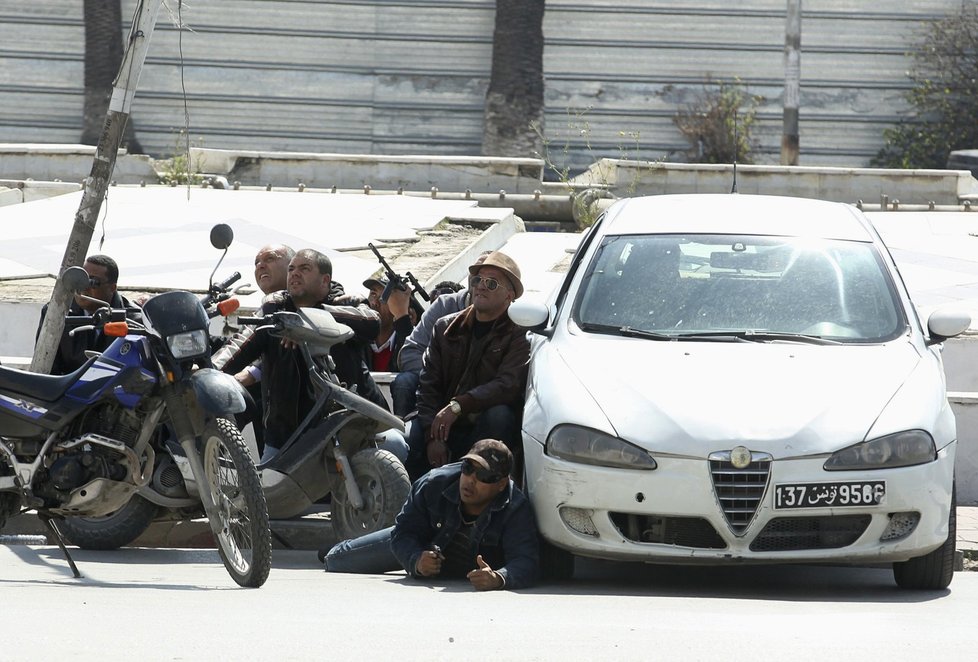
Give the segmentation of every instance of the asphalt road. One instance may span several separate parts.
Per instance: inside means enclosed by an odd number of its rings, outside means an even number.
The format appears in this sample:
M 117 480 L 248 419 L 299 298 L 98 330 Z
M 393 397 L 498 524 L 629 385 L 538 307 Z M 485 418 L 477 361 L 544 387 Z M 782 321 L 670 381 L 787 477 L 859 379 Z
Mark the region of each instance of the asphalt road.
M 972 659 L 977 645 L 973 615 L 978 611 L 978 573 L 958 572 L 948 592 L 907 592 L 896 589 L 889 569 L 781 566 L 724 568 L 646 566 L 579 561 L 576 580 L 518 592 L 473 593 L 465 582 L 421 583 L 399 575 L 328 575 L 317 567 L 314 552 L 276 551 L 271 577 L 261 590 L 236 588 L 213 550 L 127 549 L 109 553 L 72 550 L 84 578 L 74 579 L 56 546 L 0 546 L 0 659 L 283 660 L 293 659 L 386 660 L 608 660 L 867 660 Z

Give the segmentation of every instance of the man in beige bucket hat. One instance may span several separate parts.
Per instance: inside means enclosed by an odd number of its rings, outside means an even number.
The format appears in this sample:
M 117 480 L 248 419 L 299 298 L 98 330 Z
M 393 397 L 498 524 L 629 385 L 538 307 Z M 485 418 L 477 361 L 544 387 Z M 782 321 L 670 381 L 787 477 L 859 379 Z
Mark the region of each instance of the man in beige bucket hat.
M 418 416 L 410 422 L 408 443 L 411 447 L 407 467 L 413 481 L 429 470 L 462 457 L 477 439 L 498 438 L 519 455 L 519 418 L 523 403 L 529 348 L 525 330 L 512 323 L 507 314 L 510 304 L 524 292 L 519 266 L 507 254 L 497 251 L 469 267 L 471 303 L 467 308 L 438 320 L 435 325 L 431 342 L 426 352 L 418 392 Z

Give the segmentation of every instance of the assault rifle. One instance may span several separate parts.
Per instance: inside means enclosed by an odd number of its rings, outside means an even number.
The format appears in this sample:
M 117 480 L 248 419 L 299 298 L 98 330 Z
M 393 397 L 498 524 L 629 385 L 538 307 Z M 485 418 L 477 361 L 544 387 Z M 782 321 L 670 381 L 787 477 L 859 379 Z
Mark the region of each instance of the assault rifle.
M 393 289 L 406 290 L 408 285 L 411 285 L 411 295 L 410 306 L 416 312 L 419 320 L 424 312 L 428 303 L 429 295 L 417 279 L 410 271 L 406 272 L 405 276 L 401 276 L 395 272 L 383 256 L 371 242 L 367 245 L 377 258 L 384 270 L 385 277 L 388 282 L 381 296 L 383 302 L 387 301 Z

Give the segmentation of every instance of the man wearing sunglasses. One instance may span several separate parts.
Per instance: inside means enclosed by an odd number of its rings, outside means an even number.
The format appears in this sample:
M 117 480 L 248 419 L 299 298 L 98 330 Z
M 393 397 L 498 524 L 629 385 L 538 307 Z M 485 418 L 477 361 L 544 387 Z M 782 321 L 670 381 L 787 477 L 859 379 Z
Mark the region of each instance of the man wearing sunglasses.
M 519 418 L 522 407 L 529 355 L 529 345 L 525 330 L 512 323 L 507 314 L 510 304 L 523 293 L 520 271 L 514 260 L 497 250 L 469 267 L 470 305 L 459 312 L 439 319 L 434 325 L 432 339 L 425 353 L 418 391 L 418 416 L 410 421 L 408 441 L 411 450 L 406 465 L 412 480 L 465 454 L 476 440 L 487 438 L 499 439 L 512 449 L 519 448 Z
M 477 442 L 460 461 L 431 471 L 414 484 L 410 497 L 391 528 L 339 543 L 324 555 L 324 567 L 328 572 L 381 573 L 403 568 L 414 578 L 466 578 L 476 590 L 519 589 L 533 584 L 539 576 L 538 534 L 531 504 L 509 477 L 513 467 L 513 454 L 500 440 L 484 439 Z
M 128 318 L 139 317 L 140 309 L 116 291 L 119 272 L 118 265 L 111 257 L 104 255 L 92 255 L 87 257 L 83 267 L 90 277 L 90 287 L 81 293 L 86 296 L 108 304 L 114 309 L 126 309 Z M 50 373 L 60 375 L 71 373 L 87 362 L 86 350 L 103 352 L 114 339 L 95 330 L 79 331 L 72 336 L 68 334 L 80 324 L 66 324 Z M 76 295 L 66 315 L 72 317 L 80 317 L 91 316 L 102 304 L 81 297 Z M 47 304 L 42 308 L 37 334 L 39 335 L 41 326 L 47 313 Z

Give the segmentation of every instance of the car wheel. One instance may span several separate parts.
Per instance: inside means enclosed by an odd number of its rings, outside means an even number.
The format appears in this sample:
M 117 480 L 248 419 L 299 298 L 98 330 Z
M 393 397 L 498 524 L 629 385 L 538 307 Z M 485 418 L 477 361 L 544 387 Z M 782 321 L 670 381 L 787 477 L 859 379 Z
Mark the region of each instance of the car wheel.
M 953 578 L 956 543 L 956 490 L 952 486 L 952 496 L 949 515 L 948 538 L 939 548 L 923 556 L 912 558 L 906 561 L 893 563 L 894 578 L 899 588 L 918 590 L 939 590 L 947 588 Z

